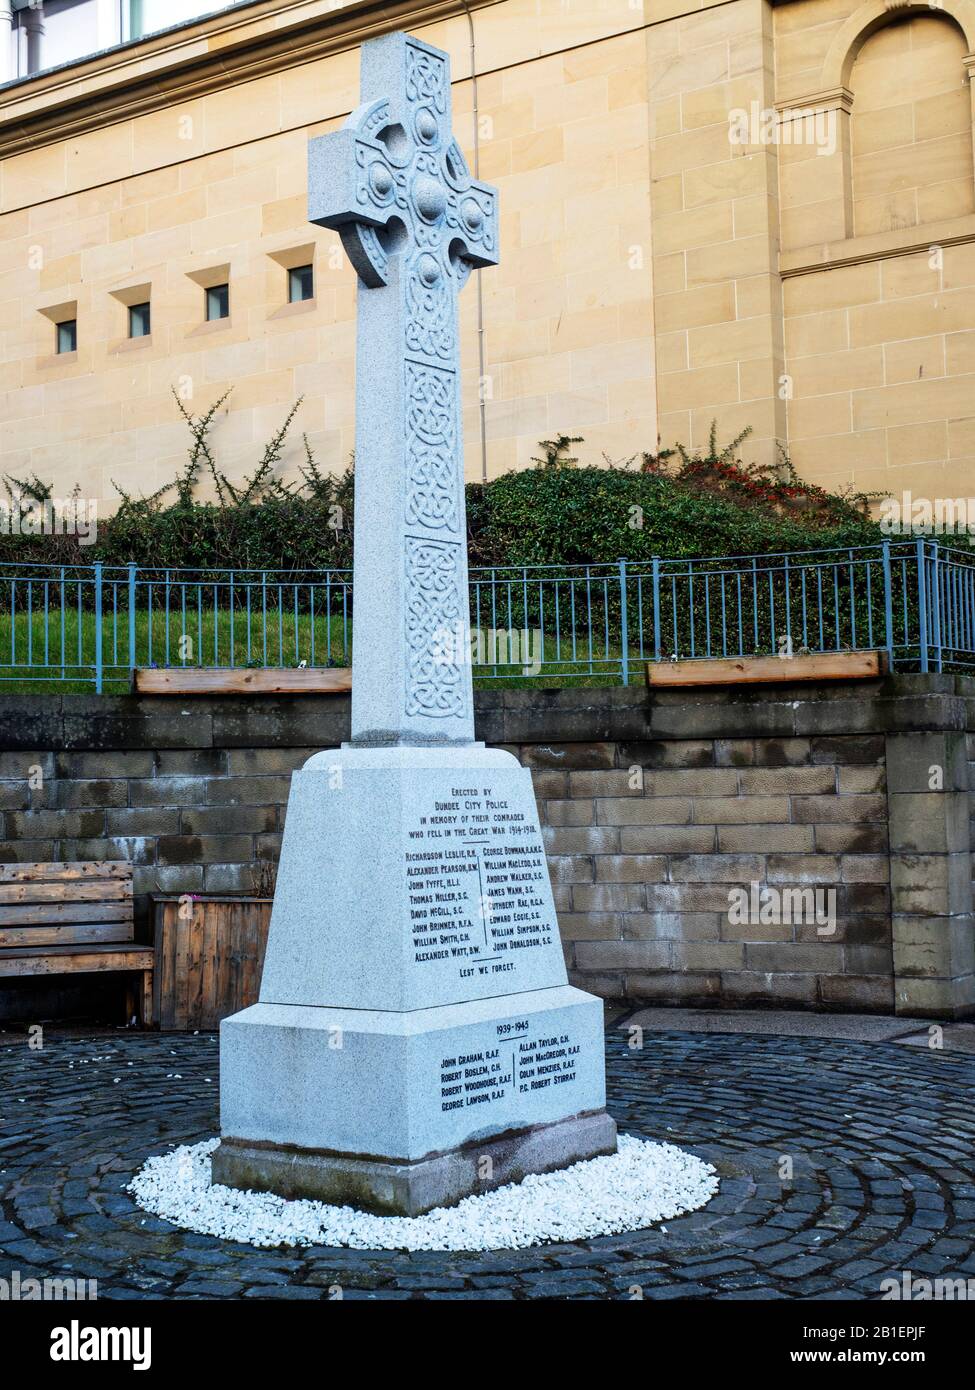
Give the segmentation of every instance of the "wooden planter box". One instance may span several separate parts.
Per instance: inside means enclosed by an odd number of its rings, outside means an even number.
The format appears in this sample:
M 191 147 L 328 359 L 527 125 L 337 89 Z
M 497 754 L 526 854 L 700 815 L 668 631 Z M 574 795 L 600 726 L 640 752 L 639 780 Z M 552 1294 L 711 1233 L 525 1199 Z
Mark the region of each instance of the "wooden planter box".
M 216 1028 L 222 1019 L 257 1002 L 273 899 L 260 897 L 193 895 L 191 913 L 187 909 L 186 896 L 153 895 L 155 959 L 154 1014 L 161 1031 L 190 1031 Z

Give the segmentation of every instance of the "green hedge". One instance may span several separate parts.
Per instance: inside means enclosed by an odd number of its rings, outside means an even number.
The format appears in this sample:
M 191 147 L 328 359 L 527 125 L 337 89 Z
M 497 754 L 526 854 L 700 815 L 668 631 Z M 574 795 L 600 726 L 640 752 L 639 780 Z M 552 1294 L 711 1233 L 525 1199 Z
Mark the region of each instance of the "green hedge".
M 724 495 L 672 478 L 618 467 L 542 469 L 504 475 L 485 486 L 467 486 L 471 564 L 520 564 L 610 562 L 622 557 L 632 560 L 767 553 L 876 543 L 883 538 L 879 526 L 840 499 L 824 520 L 821 513 L 784 514 L 733 495 Z
M 866 497 L 843 497 L 803 483 L 786 460 L 779 470 L 744 464 L 735 456 L 745 434 L 719 450 L 712 430 L 709 451 L 692 455 L 682 448 L 659 455 L 644 454 L 622 465 L 573 467 L 566 449 L 583 441 L 563 436 L 543 442 L 538 467 L 466 487 L 471 565 L 572 564 L 618 560 L 799 551 L 874 543 L 883 538 L 879 526 L 865 516 Z M 209 434 L 225 396 L 197 420 L 179 404 L 193 436 L 188 463 L 179 477 L 148 499 L 123 495 L 116 514 L 99 522 L 97 543 L 81 547 L 73 538 L 0 535 L 0 561 L 122 565 L 133 562 L 147 567 L 294 570 L 352 565 L 354 498 L 352 466 L 337 478 L 321 474 L 306 443 L 307 462 L 297 484 L 283 484 L 275 474 L 297 404 L 267 447 L 254 475 L 235 486 L 219 471 L 210 449 Z M 7 479 L 7 491 L 42 498 L 51 492 L 41 482 Z M 198 501 L 195 494 L 198 478 L 209 470 L 218 501 Z

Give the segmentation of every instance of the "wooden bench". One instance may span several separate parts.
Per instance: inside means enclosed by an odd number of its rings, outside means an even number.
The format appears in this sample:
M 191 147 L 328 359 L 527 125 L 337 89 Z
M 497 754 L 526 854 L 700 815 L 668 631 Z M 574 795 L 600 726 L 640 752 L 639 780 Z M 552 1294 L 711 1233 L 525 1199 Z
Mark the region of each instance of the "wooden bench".
M 647 685 L 656 688 L 666 688 L 738 684 L 790 683 L 808 681 L 854 680 L 877 679 L 886 672 L 886 652 L 869 651 L 835 652 L 782 658 L 775 656 L 754 656 L 653 662 L 647 665 Z
M 126 972 L 126 1022 L 138 1014 L 145 1027 L 152 1022 L 153 949 L 135 944 L 132 868 L 128 863 L 106 862 L 55 863 L 0 865 L 0 978 L 115 972 Z

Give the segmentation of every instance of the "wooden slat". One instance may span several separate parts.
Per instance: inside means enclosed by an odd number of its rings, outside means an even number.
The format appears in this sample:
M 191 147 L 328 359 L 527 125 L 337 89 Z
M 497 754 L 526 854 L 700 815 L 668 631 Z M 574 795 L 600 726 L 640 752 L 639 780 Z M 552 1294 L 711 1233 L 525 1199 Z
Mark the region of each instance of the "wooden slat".
M 242 914 L 231 914 L 227 926 L 230 942 L 231 963 L 230 968 L 230 988 L 226 1003 L 231 1013 L 239 1011 L 243 1008 L 244 990 L 244 927 Z
M 133 894 L 132 878 L 127 880 L 106 879 L 72 882 L 28 882 L 0 884 L 0 904 L 39 902 L 96 902 L 123 901 L 131 898 Z
M 197 1030 L 200 1026 L 200 1015 L 202 999 L 203 948 L 206 915 L 202 904 L 197 904 L 191 921 L 188 946 L 187 977 L 187 992 L 186 1027 Z
M 95 879 L 132 879 L 132 865 L 122 861 L 94 861 L 72 862 L 59 861 L 47 863 L 0 864 L 0 883 L 68 881 Z
M 259 993 L 269 935 L 270 917 L 270 908 L 259 915 L 258 920 L 258 954 L 257 977 L 257 989 Z
M 7 927 L 39 925 L 76 925 L 91 922 L 132 922 L 134 913 L 134 903 L 131 898 L 123 902 L 99 902 L 31 904 L 31 903 L 0 905 L 0 928 Z
M 246 1007 L 258 998 L 260 978 L 258 968 L 258 935 L 256 914 L 249 912 L 241 912 L 234 914 L 240 916 L 242 923 L 242 942 L 244 951 L 243 988 L 241 1007 Z
M 155 978 L 155 1001 L 154 1014 L 162 1029 L 173 1027 L 172 1010 L 174 971 L 174 936 L 173 925 L 179 902 L 169 901 L 156 904 L 154 932 L 156 965 Z
M 776 657 L 739 657 L 658 662 L 647 664 L 647 683 L 652 687 L 665 688 L 734 684 L 771 683 L 791 683 L 799 681 L 844 680 L 879 678 L 885 671 L 885 653 L 874 651 L 829 653 L 783 659 Z
M 188 1023 L 189 981 L 188 977 L 189 945 L 192 918 L 187 919 L 177 912 L 176 927 L 175 988 L 174 1027 L 178 1030 L 186 1030 Z
M 175 1027 L 176 979 L 177 958 L 179 901 L 173 905 L 169 920 L 169 933 L 165 965 L 169 978 L 169 995 L 168 999 L 169 1015 L 169 1027 Z
M 92 946 L 81 949 L 74 947 L 47 947 L 36 950 L 9 950 L 0 952 L 0 976 L 28 976 L 119 971 L 151 971 L 153 967 L 153 951 L 146 947 Z
M 207 1027 L 215 1027 L 219 1025 L 222 1009 L 230 999 L 231 977 L 231 944 L 229 932 L 224 924 L 224 929 L 216 934 L 216 945 L 217 963 L 214 996 L 212 1004 L 207 1010 Z
M 324 693 L 345 693 L 351 690 L 351 668 L 263 669 L 240 668 L 232 669 L 167 668 L 163 669 L 139 668 L 134 672 L 135 693 L 156 695 L 221 694 L 235 695 L 258 694 Z
M 0 948 L 82 944 L 97 942 L 126 943 L 134 940 L 134 924 L 114 922 L 100 923 L 93 922 L 76 925 L 47 925 L 20 927 L 0 927 Z
M 73 945 L 38 947 L 16 948 L 4 953 L 0 959 L 15 958 L 27 958 L 47 956 L 60 960 L 68 959 L 72 954 L 77 952 Z M 144 955 L 147 959 L 152 957 L 153 952 L 151 947 L 143 945 L 126 946 L 110 944 L 95 944 L 85 948 L 80 954 L 96 956 L 116 952 Z
M 197 1026 L 201 1028 L 210 1028 L 215 1026 L 213 1016 L 213 1002 L 216 998 L 217 957 L 218 943 L 222 933 L 220 929 L 219 919 L 212 917 L 208 904 L 208 909 L 203 915 L 202 959 L 200 975 L 200 988 L 196 1008 Z

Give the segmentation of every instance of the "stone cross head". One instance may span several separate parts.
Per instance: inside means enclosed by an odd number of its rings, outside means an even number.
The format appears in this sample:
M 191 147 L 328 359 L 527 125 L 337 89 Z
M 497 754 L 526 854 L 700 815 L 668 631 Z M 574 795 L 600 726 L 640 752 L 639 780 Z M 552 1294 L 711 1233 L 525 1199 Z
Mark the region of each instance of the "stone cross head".
M 361 104 L 341 130 L 314 140 L 310 148 L 310 221 L 338 230 L 350 259 L 365 286 L 378 289 L 389 282 L 390 257 L 403 254 L 415 267 L 420 284 L 430 291 L 447 282 L 461 289 L 471 269 L 498 263 L 497 190 L 472 178 L 452 131 L 449 61 L 446 54 L 400 31 L 362 45 Z

